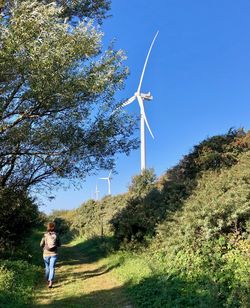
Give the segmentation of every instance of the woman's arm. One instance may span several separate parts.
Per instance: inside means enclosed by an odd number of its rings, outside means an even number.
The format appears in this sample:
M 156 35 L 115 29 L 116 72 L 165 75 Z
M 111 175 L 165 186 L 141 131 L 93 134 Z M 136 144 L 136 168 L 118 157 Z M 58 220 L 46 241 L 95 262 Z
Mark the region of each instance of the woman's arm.
M 40 247 L 42 247 L 42 249 L 45 245 L 45 237 L 43 237 L 40 243 Z

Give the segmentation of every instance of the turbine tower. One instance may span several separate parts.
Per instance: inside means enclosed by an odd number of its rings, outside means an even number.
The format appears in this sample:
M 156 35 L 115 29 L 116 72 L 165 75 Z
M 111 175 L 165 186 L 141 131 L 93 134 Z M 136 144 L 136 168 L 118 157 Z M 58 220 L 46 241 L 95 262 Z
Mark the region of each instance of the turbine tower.
M 96 186 L 95 193 L 94 191 L 96 201 L 100 200 L 99 199 L 99 192 L 101 191 L 98 190 L 98 186 L 96 181 Z
M 146 150 L 145 129 L 145 123 L 153 139 L 154 139 L 153 133 L 152 132 L 149 126 L 145 112 L 144 105 L 144 100 L 150 100 L 154 99 L 150 92 L 146 93 L 142 93 L 141 90 L 142 83 L 145 71 L 151 51 L 155 41 L 158 35 L 159 31 L 157 31 L 150 46 L 144 65 L 140 79 L 138 88 L 134 95 L 124 103 L 120 106 L 122 107 L 126 106 L 130 104 L 136 99 L 137 99 L 139 104 L 140 110 L 140 127 L 141 149 L 141 174 L 146 168 Z
M 108 177 L 98 178 L 102 180 L 107 180 L 108 184 L 108 194 L 111 195 L 111 184 L 110 180 L 112 179 L 111 176 L 112 170 L 111 170 Z

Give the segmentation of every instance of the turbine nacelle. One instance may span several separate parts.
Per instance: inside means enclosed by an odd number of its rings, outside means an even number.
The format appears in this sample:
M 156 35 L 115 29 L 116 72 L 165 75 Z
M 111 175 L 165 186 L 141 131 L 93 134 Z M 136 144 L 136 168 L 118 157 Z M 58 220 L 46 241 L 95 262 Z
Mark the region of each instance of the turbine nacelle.
M 140 97 L 144 99 L 142 100 L 152 100 L 153 99 L 153 95 L 152 97 L 151 92 L 145 93 L 143 93 L 135 92 L 134 97 L 136 97 L 140 96 Z
M 145 100 L 152 100 L 153 98 L 153 97 L 149 91 L 148 93 L 144 94 L 146 93 L 141 93 L 140 96 Z

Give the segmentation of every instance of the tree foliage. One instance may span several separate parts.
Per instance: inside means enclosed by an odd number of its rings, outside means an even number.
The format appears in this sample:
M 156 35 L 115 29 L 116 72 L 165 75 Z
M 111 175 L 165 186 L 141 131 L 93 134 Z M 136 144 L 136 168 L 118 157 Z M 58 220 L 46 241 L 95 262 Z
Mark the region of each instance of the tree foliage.
M 102 23 L 102 20 L 107 17 L 107 12 L 110 10 L 111 2 L 110 0 L 67 0 L 69 1 L 61 0 L 55 0 L 57 1 L 49 0 L 38 0 L 38 2 L 45 4 L 56 3 L 61 9 L 61 17 L 71 17 L 74 15 L 81 17 L 87 17 L 93 19 L 95 19 L 98 23 Z M 6 14 L 10 14 L 11 7 L 16 4 L 23 2 L 25 0 L 20 0 L 16 1 L 12 0 L 1 0 L 0 5 L 0 11 Z
M 36 226 L 39 221 L 39 214 L 37 206 L 31 198 L 25 193 L 21 191 L 15 190 L 8 188 L 0 189 L 0 209 L 1 213 L 0 218 L 0 251 L 11 250 L 22 243 L 24 237 L 30 230 Z
M 55 4 L 44 5 L 34 1 L 23 1 L 12 6 L 10 19 L 0 18 L 0 140 L 1 144 L 0 159 L 0 186 L 22 187 L 25 189 L 49 179 L 61 178 L 65 177 L 73 179 L 83 177 L 94 169 L 112 167 L 114 154 L 118 152 L 126 152 L 135 147 L 135 142 L 129 138 L 133 130 L 133 121 L 128 116 L 117 113 L 111 114 L 116 104 L 114 98 L 115 92 L 123 87 L 123 81 L 127 74 L 127 69 L 123 67 L 124 55 L 122 51 L 116 51 L 110 47 L 101 57 L 102 47 L 101 43 L 102 33 L 93 26 L 91 22 L 82 22 L 76 27 L 72 27 L 61 19 L 62 8 L 58 8 Z

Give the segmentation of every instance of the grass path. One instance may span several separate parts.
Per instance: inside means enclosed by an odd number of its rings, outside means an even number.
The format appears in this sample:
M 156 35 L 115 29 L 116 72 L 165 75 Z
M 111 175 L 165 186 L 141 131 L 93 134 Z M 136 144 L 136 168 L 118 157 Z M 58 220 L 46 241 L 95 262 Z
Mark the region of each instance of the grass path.
M 59 259 L 56 270 L 56 279 L 53 289 L 48 289 L 43 280 L 36 293 L 33 307 L 79 307 L 94 308 L 103 307 L 112 308 L 116 307 L 123 308 L 130 308 L 134 307 L 129 302 L 124 293 L 124 286 L 115 279 L 112 272 L 113 267 L 119 266 L 119 264 L 109 267 L 103 266 L 103 259 L 106 253 L 100 247 L 100 241 L 91 240 L 84 242 L 71 242 L 70 244 L 64 245 L 60 248 Z

